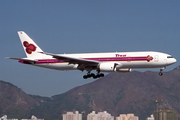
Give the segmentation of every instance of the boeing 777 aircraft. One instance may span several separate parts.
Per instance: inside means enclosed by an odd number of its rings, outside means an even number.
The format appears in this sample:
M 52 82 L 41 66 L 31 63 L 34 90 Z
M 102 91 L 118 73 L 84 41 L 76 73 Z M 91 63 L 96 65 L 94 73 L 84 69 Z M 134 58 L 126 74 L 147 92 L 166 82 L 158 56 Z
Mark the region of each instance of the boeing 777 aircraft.
M 174 64 L 177 60 L 170 55 L 165 53 L 149 51 L 145 52 L 120 52 L 98 53 L 92 53 L 70 54 L 55 54 L 43 52 L 43 51 L 26 33 L 22 31 L 19 31 L 18 34 L 22 43 L 22 45 L 24 49 L 27 56 L 26 58 L 8 58 L 17 60 L 21 63 L 26 64 L 47 68 L 59 70 L 79 70 L 84 71 L 85 69 L 88 73 L 82 77 L 85 79 L 92 77 L 95 79 L 100 77 L 104 77 L 104 74 L 101 72 L 129 72 L 134 68 L 160 68 L 159 76 L 163 75 L 162 71 L 168 66 Z M 96 70 L 98 72 L 96 74 L 92 73 L 93 70 Z

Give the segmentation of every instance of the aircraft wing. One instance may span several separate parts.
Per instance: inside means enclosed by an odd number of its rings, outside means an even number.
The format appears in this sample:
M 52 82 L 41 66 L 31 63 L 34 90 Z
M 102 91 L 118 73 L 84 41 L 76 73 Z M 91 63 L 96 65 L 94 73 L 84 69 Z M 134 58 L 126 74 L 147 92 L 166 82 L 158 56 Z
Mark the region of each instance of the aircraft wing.
M 55 54 L 47 53 L 43 52 L 43 54 L 50 55 L 54 58 L 55 58 L 59 60 L 66 61 L 64 62 L 69 62 L 69 64 L 76 64 L 90 66 L 96 66 L 100 63 L 97 61 L 84 59 L 82 58 L 77 58 L 66 56 L 59 55 Z

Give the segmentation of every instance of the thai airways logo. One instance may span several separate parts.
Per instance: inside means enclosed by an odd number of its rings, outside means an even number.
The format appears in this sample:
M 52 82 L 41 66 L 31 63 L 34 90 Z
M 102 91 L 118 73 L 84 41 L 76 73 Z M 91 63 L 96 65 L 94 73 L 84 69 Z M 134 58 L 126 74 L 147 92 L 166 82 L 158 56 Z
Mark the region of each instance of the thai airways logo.
M 152 59 L 153 61 L 153 57 L 149 55 L 147 56 L 147 60 L 149 63 Z
M 26 51 L 28 54 L 32 54 L 32 52 L 36 51 L 36 46 L 32 44 L 30 44 L 26 41 L 24 41 L 23 44 L 26 49 Z

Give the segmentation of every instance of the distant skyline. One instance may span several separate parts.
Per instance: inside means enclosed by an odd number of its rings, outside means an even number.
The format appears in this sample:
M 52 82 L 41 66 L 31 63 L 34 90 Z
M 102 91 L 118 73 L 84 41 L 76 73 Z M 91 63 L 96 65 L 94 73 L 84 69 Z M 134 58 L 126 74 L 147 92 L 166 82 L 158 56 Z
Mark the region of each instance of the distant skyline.
M 2 0 L 0 3 L 0 14 L 1 18 L 0 40 L 1 41 L 0 48 L 0 80 L 12 83 L 27 93 L 30 94 L 50 97 L 54 95 L 63 93 L 75 87 L 95 81 L 92 79 L 85 80 L 81 77 L 87 72 L 75 71 L 59 71 L 41 68 L 20 64 L 16 61 L 5 59 L 5 57 L 26 57 L 17 33 L 17 31 L 25 31 L 45 52 L 56 53 L 91 53 L 95 52 L 134 51 L 156 51 L 170 54 L 177 59 L 177 63 L 169 67 L 164 71 L 169 71 L 180 65 L 180 56 L 179 52 L 180 38 L 180 1 L 176 0 L 172 1 L 146 1 L 140 0 L 118 1 L 98 0 L 85 1 L 81 0 L 75 1 L 71 0 L 63 1 L 55 0 L 51 1 L 35 0 L 30 1 L 16 0 L 17 1 L 9 0 Z M 147 69 L 153 71 L 159 71 L 159 69 Z M 140 69 L 137 71 L 146 71 L 141 69 Z

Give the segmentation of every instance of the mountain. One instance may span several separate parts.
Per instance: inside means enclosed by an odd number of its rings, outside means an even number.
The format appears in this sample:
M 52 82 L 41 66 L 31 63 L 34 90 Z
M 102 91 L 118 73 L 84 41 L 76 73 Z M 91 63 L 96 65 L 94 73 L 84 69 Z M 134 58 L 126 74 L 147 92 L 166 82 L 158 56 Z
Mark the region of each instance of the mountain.
M 8 115 L 9 118 L 13 117 L 14 118 L 26 118 L 31 116 L 30 111 L 33 108 L 41 104 L 40 103 L 40 102 L 34 99 L 30 96 L 23 92 L 22 90 L 10 83 L 2 81 L 0 81 L 0 116 L 7 115 Z
M 32 114 L 39 118 L 43 118 L 47 120 L 58 120 L 62 119 L 62 114 L 68 111 L 75 111 L 77 110 L 84 113 L 83 115 L 83 119 L 86 120 L 86 115 L 94 110 L 98 112 L 101 111 L 106 111 L 116 117 L 120 114 L 134 113 L 135 115 L 140 117 L 140 120 L 144 120 L 148 116 L 149 116 L 157 109 L 156 105 L 156 100 L 159 100 L 158 105 L 158 109 L 170 109 L 180 113 L 180 67 L 173 70 L 168 72 L 164 72 L 164 76 L 159 76 L 157 72 L 145 71 L 147 72 L 139 72 L 135 71 L 128 73 L 111 73 L 106 76 L 88 84 L 74 88 L 62 94 L 53 96 L 51 98 L 31 95 L 28 95 L 21 90 L 17 87 L 11 84 L 6 82 L 0 81 L 0 115 L 6 114 L 10 117 L 15 118 L 29 118 Z M 160 100 L 163 99 L 163 101 Z
M 135 71 L 128 73 L 111 73 L 106 76 L 91 83 L 81 86 L 75 88 L 63 94 L 53 96 L 50 101 L 42 104 L 33 110 L 33 114 L 37 114 L 45 118 L 50 119 L 62 119 L 61 114 L 67 111 L 73 111 L 77 110 L 81 112 L 85 112 L 84 119 L 86 119 L 85 116 L 93 110 L 98 111 L 96 112 L 103 111 L 107 111 L 114 116 L 118 116 L 120 114 L 135 113 L 135 115 L 140 117 L 140 120 L 142 120 L 149 116 L 157 109 L 156 104 L 156 100 L 159 100 L 158 109 L 170 109 L 180 113 L 180 67 L 178 67 L 171 71 L 165 72 L 163 76 L 159 76 L 157 72 L 146 71 L 145 73 Z M 164 101 L 160 101 L 161 98 Z

